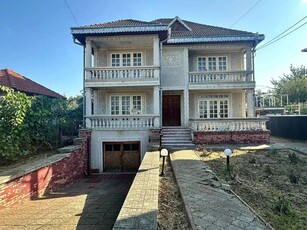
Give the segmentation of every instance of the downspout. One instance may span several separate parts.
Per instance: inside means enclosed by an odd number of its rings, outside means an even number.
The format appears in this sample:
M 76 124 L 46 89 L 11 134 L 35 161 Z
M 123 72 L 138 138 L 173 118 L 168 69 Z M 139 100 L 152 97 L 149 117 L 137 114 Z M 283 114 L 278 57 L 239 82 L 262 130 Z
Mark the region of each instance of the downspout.
M 74 37 L 73 41 L 74 43 L 83 47 L 83 83 L 82 96 L 82 100 L 83 114 L 82 125 L 84 129 L 85 127 L 85 45 L 84 45 L 79 42 L 78 43 Z
M 162 129 L 162 105 L 163 99 L 162 84 L 161 86 L 162 80 L 162 65 L 163 65 L 162 61 L 163 57 L 163 53 L 162 48 L 163 50 L 163 45 L 166 41 L 167 42 L 171 35 L 171 28 L 168 28 L 167 34 L 167 38 L 165 40 L 161 41 L 160 42 L 160 68 L 159 85 L 159 92 L 160 102 L 159 106 L 160 120 L 160 126 Z
M 83 114 L 82 125 L 84 129 L 85 127 L 85 92 L 85 45 L 79 42 L 78 43 L 74 37 L 73 40 L 74 43 L 83 47 L 83 83 L 82 98 Z M 86 171 L 83 173 L 87 176 L 90 175 L 91 171 L 91 158 L 90 147 L 91 143 L 89 143 L 89 138 L 87 138 L 87 153 L 88 151 L 87 158 L 87 171 Z

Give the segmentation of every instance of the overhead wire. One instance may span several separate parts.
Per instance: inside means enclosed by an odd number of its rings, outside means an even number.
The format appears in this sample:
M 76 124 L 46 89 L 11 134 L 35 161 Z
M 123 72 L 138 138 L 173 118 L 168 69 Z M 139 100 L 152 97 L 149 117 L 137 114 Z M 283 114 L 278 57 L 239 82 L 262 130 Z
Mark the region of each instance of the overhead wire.
M 73 13 L 67 1 L 65 0 L 64 0 L 70 12 L 70 13 L 74 20 L 77 25 L 79 26 L 78 22 L 77 22 L 76 18 Z
M 292 30 L 291 29 L 300 23 L 305 19 L 307 18 L 307 16 L 304 17 L 294 24 L 281 33 L 270 40 L 256 49 L 256 51 L 264 48 L 270 45 L 271 45 L 276 42 L 292 33 L 297 30 L 303 26 L 307 24 L 307 22 L 305 22 Z M 292 31 L 289 31 L 290 30 Z M 289 33 L 286 33 L 287 32 Z
M 238 19 L 229 27 L 231 28 L 243 18 L 257 5 L 263 0 L 259 0 L 251 7 Z

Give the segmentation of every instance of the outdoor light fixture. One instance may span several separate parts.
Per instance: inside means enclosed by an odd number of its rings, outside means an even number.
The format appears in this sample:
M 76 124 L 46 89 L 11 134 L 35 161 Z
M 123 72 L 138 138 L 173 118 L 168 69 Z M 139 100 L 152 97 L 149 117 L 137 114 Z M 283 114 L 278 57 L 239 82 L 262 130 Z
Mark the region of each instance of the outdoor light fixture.
M 230 175 L 230 170 L 229 157 L 231 156 L 232 152 L 230 149 L 225 149 L 224 152 L 225 156 L 226 154 L 227 160 L 227 170 L 229 173 Z
M 160 156 L 163 157 L 162 170 L 161 174 L 159 175 L 164 176 L 164 172 L 165 158 L 166 157 L 168 156 L 168 150 L 164 148 L 160 150 Z

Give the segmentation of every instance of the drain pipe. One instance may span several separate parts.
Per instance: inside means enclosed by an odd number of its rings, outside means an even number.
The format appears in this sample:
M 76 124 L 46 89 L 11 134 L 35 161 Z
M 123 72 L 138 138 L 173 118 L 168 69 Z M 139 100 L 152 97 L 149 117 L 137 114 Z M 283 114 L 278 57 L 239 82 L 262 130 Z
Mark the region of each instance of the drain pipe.
M 161 82 L 162 84 L 162 65 L 163 65 L 162 61 L 163 57 L 163 53 L 162 48 L 163 50 L 163 44 L 168 41 L 171 35 L 171 29 L 169 26 L 167 33 L 167 38 L 165 39 L 166 40 L 160 41 L 160 66 L 159 87 L 159 91 L 160 103 L 159 107 L 160 113 L 160 126 L 162 131 L 162 103 L 163 99 L 162 88 Z
M 85 45 L 81 44 L 83 43 L 77 42 L 75 38 L 73 38 L 73 40 L 74 44 L 75 44 L 79 45 L 83 47 L 83 81 L 82 98 L 82 106 L 83 112 L 82 123 L 82 127 L 85 128 Z
M 82 124 L 83 128 L 87 128 L 85 126 L 85 45 L 79 42 L 78 43 L 74 37 L 73 40 L 74 43 L 83 47 L 83 84 L 82 95 L 82 99 L 83 113 Z M 91 168 L 90 170 L 91 164 L 91 159 L 90 154 L 91 156 L 90 149 L 91 149 L 90 147 L 91 143 L 89 143 L 89 139 L 87 136 L 87 150 L 88 154 L 87 159 L 87 171 L 83 173 L 87 176 L 89 176 L 91 172 Z

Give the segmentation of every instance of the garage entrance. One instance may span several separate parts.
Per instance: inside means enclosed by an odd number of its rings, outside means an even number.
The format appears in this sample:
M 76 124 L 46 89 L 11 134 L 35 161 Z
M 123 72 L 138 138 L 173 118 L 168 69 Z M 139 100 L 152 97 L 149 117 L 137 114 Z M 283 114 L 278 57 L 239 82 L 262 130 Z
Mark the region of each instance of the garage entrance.
M 140 142 L 104 142 L 103 145 L 104 155 L 103 153 L 104 168 L 104 172 L 128 172 L 137 171 L 140 165 L 141 160 L 140 149 Z

